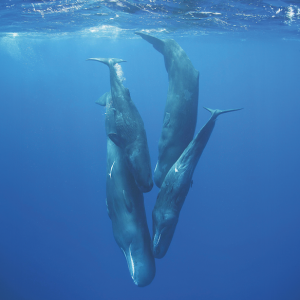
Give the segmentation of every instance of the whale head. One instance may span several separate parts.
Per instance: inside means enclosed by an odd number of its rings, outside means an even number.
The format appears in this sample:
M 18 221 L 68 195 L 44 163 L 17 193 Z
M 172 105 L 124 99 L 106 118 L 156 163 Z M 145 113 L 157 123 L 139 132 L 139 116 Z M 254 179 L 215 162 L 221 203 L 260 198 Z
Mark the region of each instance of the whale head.
M 178 220 L 178 214 L 170 210 L 168 211 L 162 211 L 158 209 L 154 209 L 152 214 L 153 224 L 153 231 L 152 248 L 153 256 L 156 258 L 163 258 L 165 255 L 169 247 L 173 237 Z
M 151 252 L 149 254 L 148 248 L 145 249 L 142 244 L 137 243 L 136 245 L 130 244 L 127 250 L 125 250 L 121 247 L 127 261 L 129 271 L 133 281 L 136 286 L 143 287 L 149 285 L 152 281 L 154 279 L 156 270 L 155 269 L 155 262 Z

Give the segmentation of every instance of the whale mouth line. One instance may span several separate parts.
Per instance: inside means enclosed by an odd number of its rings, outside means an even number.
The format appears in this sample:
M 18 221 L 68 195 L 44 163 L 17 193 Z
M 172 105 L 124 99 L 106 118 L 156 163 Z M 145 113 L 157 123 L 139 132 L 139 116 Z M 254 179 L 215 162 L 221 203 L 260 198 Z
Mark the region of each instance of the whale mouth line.
M 114 167 L 115 161 L 114 161 L 111 167 L 109 175 L 110 179 L 111 179 L 113 167 Z
M 134 263 L 131 252 L 131 243 L 128 250 L 128 255 L 127 257 L 126 253 L 122 247 L 121 250 L 122 250 L 127 262 L 128 268 L 132 279 L 136 285 L 140 285 L 139 284 L 135 277 L 135 268 Z
M 133 259 L 131 253 L 131 243 L 129 247 L 129 252 L 131 267 L 132 272 L 131 276 L 135 284 L 138 285 L 138 283 L 134 277 L 135 273 L 135 269 Z
M 154 243 L 154 247 L 156 247 L 158 245 L 161 238 L 162 233 L 161 232 L 155 244 Z M 155 238 L 154 240 L 156 240 Z

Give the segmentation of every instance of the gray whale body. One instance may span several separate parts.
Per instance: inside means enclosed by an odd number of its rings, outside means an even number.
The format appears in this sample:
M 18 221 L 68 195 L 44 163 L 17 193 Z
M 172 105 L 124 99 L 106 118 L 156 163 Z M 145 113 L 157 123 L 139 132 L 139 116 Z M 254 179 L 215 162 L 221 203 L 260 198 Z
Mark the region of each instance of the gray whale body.
M 97 102 L 99 105 L 106 105 L 106 111 L 105 126 L 107 136 L 118 146 L 123 149 L 127 164 L 136 181 L 137 185 L 141 191 L 145 193 L 150 191 L 153 186 L 150 158 L 146 134 L 143 121 L 136 107 L 131 99 L 130 94 L 128 89 L 124 87 L 116 71 L 115 66 L 117 63 L 124 62 L 124 60 L 113 58 L 91 58 L 87 60 L 94 60 L 105 64 L 109 67 L 110 73 L 110 77 L 111 91 L 103 95 Z
M 195 168 L 204 149 L 209 139 L 215 125 L 216 118 L 221 114 L 238 110 L 241 109 L 219 110 L 213 110 L 205 108 L 212 113 L 209 121 L 205 124 L 196 136 L 190 143 L 168 172 L 163 182 L 161 189 L 158 194 L 155 206 L 152 213 L 153 225 L 153 231 L 152 250 L 155 258 L 160 258 L 164 257 L 169 247 L 173 237 L 181 209 L 189 190 Z
M 158 161 L 154 173 L 154 182 L 160 188 L 167 173 L 172 166 L 180 156 L 193 138 L 197 121 L 198 100 L 199 88 L 199 72 L 193 66 L 189 58 L 183 49 L 179 46 L 177 42 L 171 39 L 162 40 L 147 34 L 140 32 L 135 33 L 153 45 L 153 47 L 163 55 L 166 69 L 168 73 L 169 86 L 164 115 L 162 131 L 159 142 L 159 150 Z

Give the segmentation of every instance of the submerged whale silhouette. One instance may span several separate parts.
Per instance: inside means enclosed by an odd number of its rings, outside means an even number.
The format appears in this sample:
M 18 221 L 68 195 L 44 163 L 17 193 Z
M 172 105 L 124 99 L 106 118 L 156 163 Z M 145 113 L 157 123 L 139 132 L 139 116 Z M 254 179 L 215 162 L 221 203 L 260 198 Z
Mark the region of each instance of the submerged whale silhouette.
M 166 69 L 168 73 L 169 87 L 164 114 L 163 127 L 159 142 L 159 150 L 158 161 L 155 168 L 154 175 L 154 182 L 160 188 L 164 179 L 169 170 L 176 161 L 193 138 L 197 121 L 198 100 L 199 86 L 199 72 L 193 66 L 189 58 L 183 49 L 179 46 L 177 42 L 171 39 L 162 40 L 147 34 L 140 32 L 135 33 L 153 45 L 153 47 L 163 55 Z
M 169 247 L 173 237 L 178 220 L 180 212 L 190 187 L 193 174 L 200 157 L 209 139 L 215 125 L 215 121 L 220 114 L 239 110 L 242 109 L 216 110 L 205 108 L 212 114 L 208 121 L 202 128 L 196 136 L 190 143 L 168 172 L 164 180 L 160 191 L 157 197 L 156 203 L 152 213 L 153 225 L 153 231 L 152 250 L 155 258 L 160 258 L 164 257 Z
M 116 241 L 125 256 L 130 274 L 135 284 L 140 287 L 149 285 L 155 277 L 155 261 L 151 249 L 151 239 L 147 223 L 144 202 L 143 193 L 139 190 L 133 177 L 127 166 L 123 150 L 117 146 L 107 137 L 107 164 L 106 193 L 107 197 L 106 201 L 108 214 L 112 222 L 113 234 Z
M 129 90 L 123 86 L 122 82 L 117 73 L 115 66 L 117 63 L 124 62 L 124 60 L 113 58 L 91 58 L 87 60 L 91 60 L 98 61 L 107 65 L 110 71 L 110 77 L 111 91 L 109 97 L 109 92 L 102 96 L 105 97 L 98 103 L 107 106 L 105 122 L 107 136 L 118 146 L 124 150 L 124 153 L 129 169 L 133 175 L 140 190 L 145 193 L 150 191 L 153 186 L 150 158 L 146 134 L 143 121 L 139 113 L 130 96 Z M 110 101 L 103 100 L 108 97 Z
M 107 154 L 106 187 L 106 202 L 108 214 L 112 222 L 113 234 L 116 241 L 125 256 L 130 274 L 135 284 L 140 287 L 145 286 L 151 283 L 155 276 L 156 271 L 154 258 L 151 249 L 151 240 L 146 218 L 143 194 L 137 186 L 135 180 L 128 167 L 126 161 L 124 150 L 117 146 L 107 137 Z M 111 100 L 111 92 L 107 92 L 96 101 L 96 103 L 106 107 L 107 111 Z

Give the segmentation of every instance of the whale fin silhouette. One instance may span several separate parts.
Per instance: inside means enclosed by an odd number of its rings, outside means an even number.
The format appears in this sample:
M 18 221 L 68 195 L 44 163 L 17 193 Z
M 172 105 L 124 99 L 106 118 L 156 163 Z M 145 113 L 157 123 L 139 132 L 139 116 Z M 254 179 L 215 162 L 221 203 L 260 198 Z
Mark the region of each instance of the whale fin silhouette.
M 215 120 L 220 114 L 236 111 L 244 109 L 242 108 L 234 109 L 222 110 L 216 109 L 212 109 L 205 107 L 203 108 L 207 110 L 211 113 L 211 118 Z
M 111 99 L 111 92 L 109 92 L 111 91 L 107 92 L 100 97 L 97 101 L 94 102 L 97 104 L 98 104 L 102 106 L 106 106 L 106 103 L 110 101 Z
M 122 143 L 120 138 L 118 134 L 113 132 L 107 134 L 111 141 L 117 146 L 121 148 L 122 147 Z
M 147 41 L 152 44 L 155 49 L 161 53 L 164 54 L 164 48 L 165 42 L 162 40 L 150 35 L 140 32 L 136 32 L 134 33 L 140 36 Z
M 118 133 L 116 126 L 116 120 L 115 116 L 116 112 L 116 109 L 111 107 L 107 106 L 106 110 L 105 127 L 106 133 L 107 135 L 114 144 L 119 147 L 122 147 L 122 140 L 119 134 Z
M 121 59 L 115 58 L 90 58 L 88 59 L 87 60 L 87 61 L 90 60 L 101 62 L 105 64 L 110 67 L 111 66 L 113 66 L 118 63 L 125 62 L 127 61 Z

